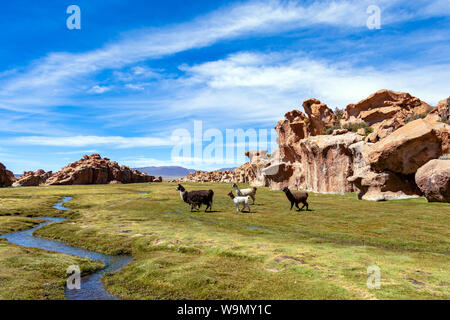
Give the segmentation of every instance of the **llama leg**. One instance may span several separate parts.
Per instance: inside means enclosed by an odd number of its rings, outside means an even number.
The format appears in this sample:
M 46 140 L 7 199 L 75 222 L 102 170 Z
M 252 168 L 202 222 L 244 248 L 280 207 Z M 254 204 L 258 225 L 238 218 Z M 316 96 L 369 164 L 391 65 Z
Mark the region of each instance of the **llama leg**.
M 298 210 L 296 211 L 301 211 L 301 209 L 300 209 L 298 204 L 296 201 L 295 205 Z
M 253 202 L 251 203 L 254 204 L 255 204 L 255 197 L 252 193 L 251 197 Z
M 293 205 L 294 207 L 294 202 L 291 202 L 291 206 L 290 210 L 292 211 Z

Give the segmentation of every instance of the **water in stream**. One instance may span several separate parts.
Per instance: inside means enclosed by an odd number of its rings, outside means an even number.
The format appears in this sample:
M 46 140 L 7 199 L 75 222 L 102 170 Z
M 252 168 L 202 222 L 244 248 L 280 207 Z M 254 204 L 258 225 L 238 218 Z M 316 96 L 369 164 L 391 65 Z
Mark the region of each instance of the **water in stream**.
M 40 220 L 45 220 L 45 222 L 31 229 L 1 236 L 0 237 L 6 239 L 12 243 L 26 247 L 31 247 L 73 255 L 81 257 L 86 257 L 104 262 L 105 268 L 81 278 L 81 290 L 73 290 L 65 289 L 65 295 L 67 300 L 114 300 L 118 299 L 106 291 L 100 279 L 104 274 L 117 272 L 129 263 L 133 259 L 129 256 L 117 256 L 107 255 L 75 247 L 69 246 L 63 243 L 55 241 L 38 238 L 33 236 L 34 231 L 48 224 L 61 222 L 67 220 L 63 218 L 39 217 Z M 69 208 L 64 207 L 64 203 L 72 199 L 71 197 L 65 197 L 62 201 L 54 206 L 56 208 L 60 210 L 69 210 Z

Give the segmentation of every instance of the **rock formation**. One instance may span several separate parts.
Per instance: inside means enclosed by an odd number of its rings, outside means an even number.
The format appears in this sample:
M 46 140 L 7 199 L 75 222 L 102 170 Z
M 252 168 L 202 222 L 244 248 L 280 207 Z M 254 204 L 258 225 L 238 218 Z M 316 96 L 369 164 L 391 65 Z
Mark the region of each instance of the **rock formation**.
M 7 170 L 5 166 L 1 163 L 0 164 L 0 187 L 7 187 L 11 186 L 14 181 L 15 180 L 14 175 L 11 171 Z
M 415 180 L 418 186 L 421 190 L 429 202 L 450 202 L 450 160 L 439 160 L 435 159 L 430 161 L 420 168 L 418 170 L 415 176 Z
M 137 170 L 133 170 L 125 166 L 119 166 L 117 162 L 112 162 L 107 158 L 101 158 L 101 156 L 97 154 L 93 154 L 89 156 L 85 155 L 82 159 L 69 165 L 49 178 L 45 183 L 49 185 L 67 185 L 90 184 L 101 184 L 134 183 L 153 182 L 155 178 Z
M 432 122 L 424 119 L 420 119 L 411 122 L 397 130 L 387 137 L 371 146 L 367 153 L 367 160 L 374 169 L 380 171 L 387 170 L 407 175 L 415 173 L 419 168 L 430 160 L 438 158 L 447 152 L 449 145 L 450 126 L 440 122 Z
M 368 141 L 372 142 L 376 142 L 386 137 L 394 131 L 405 125 L 407 120 L 414 115 L 424 115 L 432 109 L 430 105 L 407 93 L 390 91 L 391 90 L 380 90 L 363 100 L 355 104 L 350 104 L 347 106 L 342 119 L 343 124 L 358 122 L 364 122 L 373 128 L 373 132 L 368 136 Z
M 35 172 L 31 171 L 26 171 L 17 181 L 13 183 L 12 187 L 31 186 L 38 186 L 45 183 L 47 179 L 48 179 L 53 175 L 52 171 L 46 172 L 44 170 L 40 169 Z
M 311 136 L 324 134 L 327 129 L 333 126 L 336 122 L 337 118 L 333 111 L 327 107 L 327 105 L 322 103 L 316 99 L 312 98 L 307 100 L 303 102 L 303 107 L 309 119 L 309 125 L 308 132 Z
M 294 189 L 298 189 L 307 190 L 324 193 L 344 193 L 354 191 L 353 185 L 347 181 L 347 178 L 352 175 L 356 169 L 364 165 L 362 156 L 360 156 L 360 150 L 354 145 L 363 140 L 362 136 L 356 133 L 351 132 L 340 135 L 322 135 L 309 137 L 298 141 L 295 146 L 286 146 L 280 138 L 280 150 L 297 150 L 294 158 L 290 157 L 290 153 L 283 153 L 280 157 L 279 161 L 272 159 L 273 163 L 264 170 L 265 175 L 267 176 L 266 185 L 275 189 L 281 189 L 287 186 Z
M 353 183 L 358 190 L 358 198 L 364 200 L 377 201 L 394 200 L 419 197 L 420 191 L 415 184 L 413 179 L 407 176 L 403 176 L 389 171 L 385 171 L 379 172 L 371 170 L 370 166 L 366 166 L 356 171 L 354 175 L 348 178 L 349 182 Z
M 448 99 L 442 100 L 435 109 L 419 99 L 406 93 L 381 90 L 356 104 L 348 105 L 339 123 L 338 117 L 326 106 L 316 99 L 307 99 L 303 105 L 306 115 L 297 109 L 286 113 L 284 120 L 279 121 L 275 128 L 278 133 L 278 148 L 270 156 L 264 151 L 252 151 L 245 154 L 250 158 L 248 162 L 232 171 L 196 172 L 185 177 L 184 181 L 206 182 L 249 183 L 255 186 L 265 186 L 275 189 L 286 187 L 324 193 L 336 193 L 357 192 L 360 199 L 377 201 L 409 198 L 421 196 L 425 191 L 418 188 L 414 175 L 418 169 L 429 161 L 449 152 L 450 126 L 445 123 L 448 119 Z M 326 135 L 332 128 L 332 134 Z
M 437 122 L 444 122 L 448 124 L 449 124 L 450 118 L 450 97 L 440 101 L 437 107 L 432 110 L 427 116 L 426 119 Z

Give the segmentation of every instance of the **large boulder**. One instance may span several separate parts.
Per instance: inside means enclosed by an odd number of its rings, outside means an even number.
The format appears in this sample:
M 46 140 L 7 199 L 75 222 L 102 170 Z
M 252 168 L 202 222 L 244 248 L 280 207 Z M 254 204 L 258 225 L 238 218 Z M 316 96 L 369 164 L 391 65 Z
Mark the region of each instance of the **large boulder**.
M 119 166 L 117 162 L 112 162 L 107 158 L 101 158 L 101 156 L 97 154 L 93 154 L 89 156 L 85 155 L 81 160 L 70 164 L 56 173 L 48 179 L 47 178 L 46 184 L 51 185 L 68 185 L 91 184 L 125 183 L 133 183 L 152 182 L 155 178 L 137 170 L 133 170 L 125 166 Z
M 26 171 L 17 181 L 13 183 L 12 187 L 31 186 L 38 186 L 45 183 L 47 179 L 51 177 L 53 173 L 51 172 L 53 171 L 45 172 L 44 170 L 40 169 L 35 172 L 31 171 Z
M 301 140 L 311 136 L 324 135 L 327 129 L 332 127 L 337 123 L 337 118 L 331 109 L 316 99 L 312 98 L 304 101 L 303 103 L 303 107 L 307 115 L 298 110 L 291 111 L 285 114 L 285 119 L 278 122 L 275 129 L 278 133 L 277 141 L 279 146 L 279 155 L 282 161 L 291 161 L 297 157 L 297 155 L 301 153 L 298 143 Z
M 325 193 L 344 193 L 354 191 L 353 185 L 347 180 L 353 173 L 356 168 L 362 165 L 359 161 L 363 160 L 363 157 L 355 154 L 360 151 L 352 146 L 362 141 L 364 137 L 356 133 L 351 132 L 339 135 L 323 135 L 313 136 L 303 139 L 298 142 L 298 152 L 295 157 L 283 159 L 280 163 L 274 163 L 269 167 L 265 168 L 263 172 L 266 176 L 266 185 L 274 189 L 281 189 L 286 186 L 295 189 L 299 189 Z
M 336 122 L 337 118 L 331 109 L 327 107 L 327 105 L 314 98 L 303 101 L 303 107 L 309 119 L 309 132 L 311 136 L 317 135 L 321 135 L 325 133 L 326 129 L 333 127 Z
M 432 107 L 418 98 L 414 97 L 407 93 L 388 90 L 383 89 L 378 91 L 367 98 L 355 104 L 350 104 L 347 106 L 342 119 L 342 124 L 364 122 L 371 126 L 373 131 L 368 137 L 368 141 L 372 142 L 376 142 L 386 137 L 396 130 L 405 125 L 410 117 L 414 115 L 420 115 L 424 117 L 426 113 L 430 111 Z
M 384 139 L 372 145 L 366 155 L 366 160 L 375 170 L 380 171 L 386 170 L 407 175 L 413 174 L 423 165 L 432 159 L 436 159 L 447 152 L 449 145 L 450 126 L 440 122 L 434 122 L 422 119 L 418 119 L 407 124 L 394 132 Z
M 445 99 L 444 99 L 439 102 L 437 107 L 432 110 L 427 116 L 426 118 L 432 121 L 444 122 L 448 123 L 450 120 L 450 97 Z
M 349 182 L 353 183 L 358 190 L 358 198 L 361 200 L 377 201 L 394 200 L 412 198 L 416 198 L 420 196 L 420 191 L 410 177 L 388 171 L 380 172 L 373 171 L 368 165 L 356 171 L 354 175 L 348 178 Z
M 423 193 L 429 202 L 450 202 L 450 160 L 439 160 L 435 159 L 430 161 L 420 168 L 418 170 L 416 173 L 415 178 L 416 183 Z
M 309 120 L 306 115 L 302 112 L 298 110 L 294 110 L 285 114 L 285 119 L 278 122 L 275 129 L 278 133 L 277 142 L 278 142 L 280 159 L 285 160 L 289 160 L 296 159 L 296 155 L 300 153 L 300 150 L 298 144 L 299 141 L 309 136 L 308 126 Z
M 14 181 L 15 180 L 14 175 L 11 171 L 7 170 L 5 166 L 1 163 L 0 164 L 0 187 L 7 187 L 11 186 Z
M 418 98 L 412 96 L 408 93 L 402 92 L 397 92 L 384 89 L 376 92 L 365 99 L 355 104 L 349 104 L 346 109 L 342 118 L 344 122 L 359 122 L 364 121 L 370 125 L 392 118 L 398 114 L 405 116 L 415 113 L 416 114 L 420 114 L 428 112 L 432 107 Z

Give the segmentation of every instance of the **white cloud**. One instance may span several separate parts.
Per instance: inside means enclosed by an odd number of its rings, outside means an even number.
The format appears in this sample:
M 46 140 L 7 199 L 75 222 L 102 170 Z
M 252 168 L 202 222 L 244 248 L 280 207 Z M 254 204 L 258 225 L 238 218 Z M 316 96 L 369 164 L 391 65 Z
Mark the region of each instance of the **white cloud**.
M 238 102 L 236 107 L 249 117 L 253 116 L 247 111 L 264 112 L 262 106 L 280 107 L 282 101 L 294 98 L 298 105 L 302 104 L 298 99 L 314 96 L 319 98 L 332 105 L 344 106 L 359 101 L 377 90 L 385 88 L 401 91 L 406 91 L 434 104 L 440 99 L 448 95 L 448 83 L 450 83 L 450 68 L 449 64 L 428 66 L 424 65 L 412 68 L 408 65 L 383 66 L 383 68 L 361 67 L 322 60 L 315 60 L 301 54 L 294 55 L 288 54 L 263 54 L 246 52 L 233 55 L 223 60 L 214 61 L 192 66 L 183 66 L 183 70 L 187 73 L 186 83 L 203 84 L 197 95 L 190 103 L 182 102 L 184 105 L 206 107 L 204 100 L 210 101 L 210 106 L 222 99 L 222 104 L 234 105 L 230 101 L 234 101 L 238 97 L 245 95 L 253 98 L 258 95 L 267 102 L 262 104 L 254 104 L 254 107 L 244 108 Z M 212 90 L 218 98 L 212 101 Z M 248 101 L 243 103 L 248 105 Z
M 142 147 L 165 146 L 170 146 L 174 144 L 169 139 L 154 137 L 132 137 L 110 136 L 75 136 L 65 137 L 43 136 L 23 136 L 21 137 L 17 137 L 1 141 L 5 144 L 22 145 L 32 145 L 54 147 L 76 147 L 97 146 L 106 145 L 112 148 L 131 148 Z
M 144 85 L 142 84 L 136 84 L 128 83 L 130 84 L 126 84 L 125 87 L 129 89 L 140 91 L 144 90 Z
M 107 92 L 111 90 L 111 87 L 95 85 L 95 86 L 88 90 L 88 94 L 89 93 L 101 94 Z
M 45 103 L 53 103 L 51 97 L 65 97 L 79 93 L 84 82 L 77 81 L 82 77 L 93 74 L 105 69 L 116 69 L 150 59 L 154 59 L 195 48 L 209 46 L 219 41 L 258 34 L 270 35 L 290 30 L 322 24 L 340 27 L 365 27 L 367 16 L 366 7 L 374 2 L 388 8 L 399 1 L 380 0 L 376 1 L 368 0 L 360 1 L 352 0 L 315 2 L 309 5 L 303 5 L 295 1 L 258 1 L 226 7 L 189 22 L 158 29 L 146 29 L 128 33 L 124 39 L 95 50 L 77 54 L 61 52 L 50 53 L 44 58 L 35 61 L 22 73 L 1 79 L 0 105 L 8 105 L 4 99 L 25 91 L 35 97 L 35 102 L 46 98 Z M 398 13 L 386 11 L 383 17 L 387 21 L 397 21 L 403 19 Z M 430 14 L 438 14 L 437 10 L 430 10 Z M 139 73 L 138 66 L 134 73 Z

